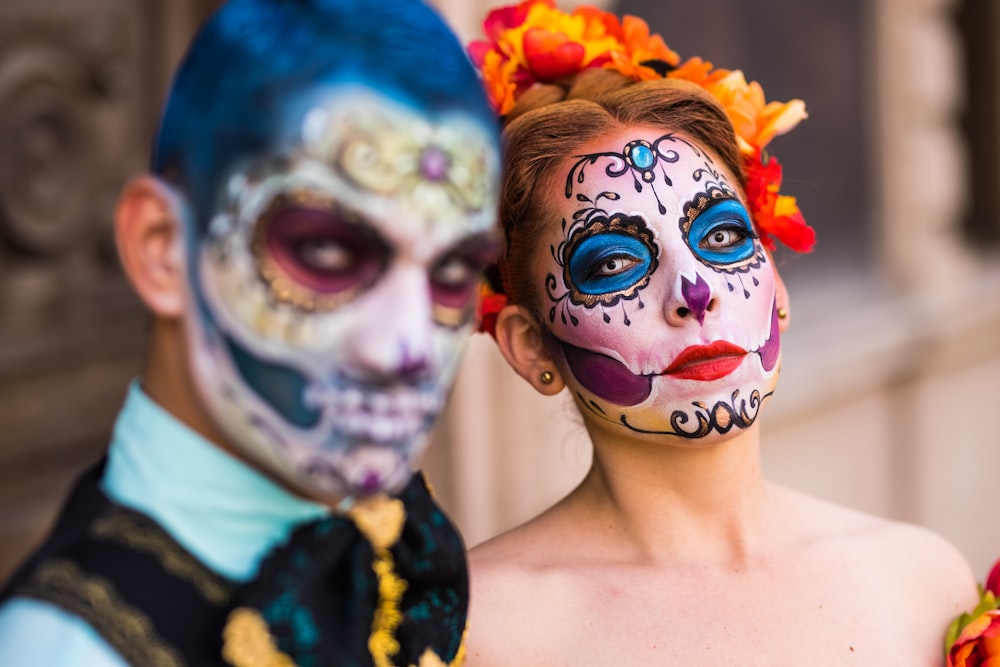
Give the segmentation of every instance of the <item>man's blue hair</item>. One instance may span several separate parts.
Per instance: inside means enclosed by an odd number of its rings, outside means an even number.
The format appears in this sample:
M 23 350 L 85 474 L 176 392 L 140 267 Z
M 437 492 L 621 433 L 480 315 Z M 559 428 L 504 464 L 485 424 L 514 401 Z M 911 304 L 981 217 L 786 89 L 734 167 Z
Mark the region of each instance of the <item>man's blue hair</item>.
M 199 228 L 208 222 L 202 217 L 212 209 L 222 171 L 243 157 L 264 152 L 291 140 L 289 123 L 282 122 L 291 102 L 325 83 L 360 83 L 430 116 L 456 111 L 481 120 L 487 132 L 497 125 L 475 71 L 459 41 L 436 12 L 418 0 L 230 0 L 200 29 L 176 74 L 155 143 L 151 167 L 154 172 L 185 191 L 197 213 Z

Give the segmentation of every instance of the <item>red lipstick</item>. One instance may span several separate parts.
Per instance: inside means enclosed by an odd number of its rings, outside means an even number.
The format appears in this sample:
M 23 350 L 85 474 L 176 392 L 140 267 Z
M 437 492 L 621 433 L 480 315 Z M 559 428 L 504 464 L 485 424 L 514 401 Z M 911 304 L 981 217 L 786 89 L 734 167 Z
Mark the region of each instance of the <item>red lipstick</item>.
M 686 347 L 662 373 L 675 378 L 703 381 L 712 381 L 723 377 L 734 371 L 742 362 L 744 357 L 748 353 L 745 349 L 726 341 L 716 341 L 708 345 Z

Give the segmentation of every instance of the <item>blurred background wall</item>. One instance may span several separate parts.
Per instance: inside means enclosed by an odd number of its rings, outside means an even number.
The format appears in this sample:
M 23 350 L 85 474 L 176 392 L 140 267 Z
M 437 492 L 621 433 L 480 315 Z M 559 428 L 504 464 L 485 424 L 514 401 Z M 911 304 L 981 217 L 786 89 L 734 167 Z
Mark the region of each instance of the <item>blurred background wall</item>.
M 792 294 L 792 328 L 784 338 L 783 379 L 762 420 L 765 473 L 772 479 L 866 511 L 923 524 L 945 535 L 966 553 L 980 578 L 1000 552 L 1000 523 L 989 508 L 1000 476 L 1000 57 L 1000 6 L 993 0 L 623 0 L 590 3 L 644 17 L 682 57 L 696 54 L 762 81 L 769 99 L 805 98 L 811 118 L 770 147 L 786 167 L 783 191 L 795 196 L 820 238 L 815 254 L 777 257 Z M 0 579 L 41 538 L 76 472 L 102 454 L 127 381 L 140 369 L 145 317 L 118 272 L 110 230 L 112 204 L 125 178 L 143 168 L 169 75 L 189 36 L 218 0 L 4 0 L 0 5 L 0 412 Z M 589 465 L 589 444 L 567 395 L 544 399 L 508 370 L 489 339 L 478 335 L 471 345 L 448 413 L 426 462 L 431 482 L 472 545 L 533 516 L 573 487 Z M 465 40 L 477 36 L 487 0 L 435 1 Z

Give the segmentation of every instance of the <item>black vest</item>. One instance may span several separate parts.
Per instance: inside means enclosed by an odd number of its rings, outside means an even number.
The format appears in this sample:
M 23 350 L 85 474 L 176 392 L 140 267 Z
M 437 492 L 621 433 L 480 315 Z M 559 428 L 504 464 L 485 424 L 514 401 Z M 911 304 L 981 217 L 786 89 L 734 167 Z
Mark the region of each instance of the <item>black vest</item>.
M 0 601 L 17 595 L 49 602 L 83 619 L 130 664 L 139 667 L 224 666 L 221 656 L 222 629 L 236 585 L 205 567 L 149 517 L 114 503 L 103 493 L 98 484 L 104 465 L 97 465 L 82 476 L 71 493 L 49 537 L 0 593 Z
M 104 464 L 98 464 L 77 482 L 49 537 L 0 593 L 0 602 L 17 595 L 49 602 L 83 619 L 133 667 L 202 667 L 228 665 L 221 656 L 230 654 L 233 664 L 265 664 L 258 660 L 276 658 L 302 666 L 371 667 L 375 664 L 416 665 L 429 652 L 434 654 L 430 664 L 457 665 L 463 661 L 468 585 L 464 544 L 454 527 L 434 501 L 422 476 L 417 473 L 398 497 L 384 503 L 399 506 L 393 520 L 374 514 L 333 515 L 295 527 L 288 540 L 263 560 L 255 580 L 238 585 L 209 570 L 147 516 L 114 503 L 98 487 Z M 380 547 L 377 532 L 387 525 L 395 526 L 394 536 Z

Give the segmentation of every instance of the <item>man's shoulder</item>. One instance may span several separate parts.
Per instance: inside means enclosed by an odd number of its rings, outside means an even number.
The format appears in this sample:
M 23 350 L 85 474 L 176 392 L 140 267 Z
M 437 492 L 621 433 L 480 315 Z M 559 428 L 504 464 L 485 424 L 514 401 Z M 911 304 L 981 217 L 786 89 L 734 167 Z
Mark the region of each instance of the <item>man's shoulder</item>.
M 27 598 L 13 597 L 0 605 L 0 664 L 25 666 L 42 665 L 57 667 L 76 665 L 86 665 L 94 667 L 127 667 L 120 655 L 116 652 L 82 619 L 46 602 Z

